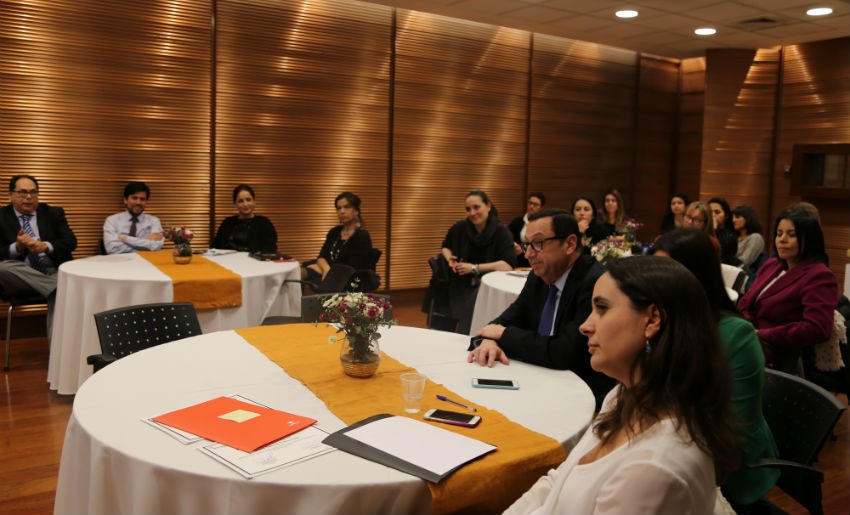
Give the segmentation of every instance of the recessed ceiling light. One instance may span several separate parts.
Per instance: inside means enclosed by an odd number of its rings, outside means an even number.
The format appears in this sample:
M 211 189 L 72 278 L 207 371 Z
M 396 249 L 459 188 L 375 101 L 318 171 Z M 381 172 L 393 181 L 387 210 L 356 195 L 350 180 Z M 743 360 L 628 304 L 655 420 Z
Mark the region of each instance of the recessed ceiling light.
M 807 10 L 806 14 L 810 16 L 822 16 L 832 14 L 833 9 L 828 7 L 818 7 L 816 8 L 812 8 Z
M 638 16 L 639 12 L 635 10 L 631 10 L 627 9 L 628 10 L 620 10 L 615 12 L 615 15 L 620 18 L 633 18 Z
M 694 30 L 694 33 L 701 36 L 708 36 L 716 34 L 716 29 L 708 27 L 703 27 L 705 28 L 699 28 Z

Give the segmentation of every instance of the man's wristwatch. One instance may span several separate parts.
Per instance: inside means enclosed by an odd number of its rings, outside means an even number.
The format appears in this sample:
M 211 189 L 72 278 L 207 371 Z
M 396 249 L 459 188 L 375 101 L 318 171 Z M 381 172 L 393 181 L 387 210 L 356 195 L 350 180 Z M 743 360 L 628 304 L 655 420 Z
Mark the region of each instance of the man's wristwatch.
M 479 276 L 479 268 L 477 264 L 473 264 L 472 267 L 472 273 L 477 276 L 478 274 Z

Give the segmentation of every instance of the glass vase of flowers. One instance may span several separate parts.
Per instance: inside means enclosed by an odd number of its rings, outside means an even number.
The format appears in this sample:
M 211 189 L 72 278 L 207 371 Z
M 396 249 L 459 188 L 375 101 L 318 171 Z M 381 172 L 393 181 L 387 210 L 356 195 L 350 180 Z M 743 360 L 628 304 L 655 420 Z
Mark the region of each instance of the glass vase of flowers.
M 194 232 L 189 229 L 185 226 L 174 226 L 163 231 L 163 236 L 174 244 L 172 257 L 175 263 L 180 264 L 187 264 L 191 262 L 192 258 L 192 254 L 191 241 L 194 237 Z
M 617 224 L 615 230 L 615 234 L 622 236 L 625 241 L 633 245 L 637 244 L 637 231 L 644 225 L 633 219 L 627 219 L 622 222 Z
M 344 294 L 334 294 L 322 303 L 323 310 L 318 320 L 335 325 L 345 335 L 339 339 L 334 335 L 329 340 L 329 344 L 340 340 L 340 361 L 344 373 L 352 377 L 365 378 L 374 375 L 380 363 L 380 349 L 378 341 L 380 337 L 379 326 L 391 326 L 395 321 L 386 318 L 392 307 L 385 297 L 358 292 Z
M 591 249 L 591 255 L 604 265 L 608 260 L 615 259 L 631 256 L 633 243 L 627 241 L 621 236 L 612 236 L 596 243 Z

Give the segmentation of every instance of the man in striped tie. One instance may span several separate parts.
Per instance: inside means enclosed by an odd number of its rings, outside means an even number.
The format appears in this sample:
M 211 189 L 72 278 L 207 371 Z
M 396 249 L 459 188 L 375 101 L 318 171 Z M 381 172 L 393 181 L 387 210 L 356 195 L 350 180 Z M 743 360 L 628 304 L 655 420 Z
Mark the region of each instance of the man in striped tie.
M 51 310 L 57 283 L 56 272 L 61 263 L 72 259 L 72 253 L 77 244 L 76 238 L 69 226 L 63 209 L 39 202 L 39 188 L 37 179 L 29 175 L 16 175 L 11 178 L 9 184 L 10 204 L 0 209 L 0 289 L 8 295 L 23 295 L 38 293 L 48 300 L 48 313 L 47 320 L 49 337 L 52 318 Z
M 162 248 L 164 241 L 160 219 L 144 212 L 150 195 L 150 188 L 143 182 L 129 182 L 124 188 L 124 204 L 127 210 L 110 216 L 105 220 L 103 228 L 103 241 L 105 250 L 107 254 L 127 253 L 142 250 L 154 251 Z
M 469 351 L 468 361 L 491 367 L 498 361 L 508 366 L 510 358 L 550 368 L 571 370 L 584 380 L 592 390 L 597 400 L 597 407 L 614 383 L 610 378 L 591 369 L 586 337 L 578 329 L 592 311 L 591 297 L 596 280 L 604 273 L 603 267 L 592 257 L 583 253 L 578 245 L 579 230 L 576 220 L 563 209 L 544 209 L 529 216 L 525 239 L 520 244 L 533 270 L 516 300 L 496 319 L 478 331 L 480 343 Z

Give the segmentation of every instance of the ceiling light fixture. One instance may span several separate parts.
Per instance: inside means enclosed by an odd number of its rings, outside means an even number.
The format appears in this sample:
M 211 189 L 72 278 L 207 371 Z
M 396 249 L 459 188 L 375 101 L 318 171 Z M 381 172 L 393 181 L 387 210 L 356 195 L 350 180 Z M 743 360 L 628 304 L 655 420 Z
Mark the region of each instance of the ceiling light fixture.
M 698 28 L 693 31 L 697 35 L 704 36 L 708 36 L 716 34 L 716 29 L 708 27 L 703 27 L 705 28 Z
M 818 7 L 816 8 L 812 8 L 807 10 L 806 14 L 810 16 L 822 16 L 832 14 L 833 9 L 828 7 Z
M 638 16 L 639 12 L 635 10 L 625 9 L 627 10 L 620 10 L 615 12 L 615 15 L 619 18 L 633 18 Z

